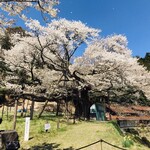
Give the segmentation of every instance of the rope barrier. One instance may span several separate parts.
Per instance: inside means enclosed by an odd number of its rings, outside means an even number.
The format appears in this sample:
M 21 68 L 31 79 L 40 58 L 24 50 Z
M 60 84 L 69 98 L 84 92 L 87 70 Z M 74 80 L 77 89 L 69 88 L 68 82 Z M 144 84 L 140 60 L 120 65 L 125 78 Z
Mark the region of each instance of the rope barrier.
M 75 150 L 85 149 L 83 148 L 85 148 L 96 144 L 100 142 L 102 140 L 98 140 L 98 141 L 92 143 L 88 145 L 81 147 Z
M 111 146 L 122 150 L 126 150 L 126 149 L 119 147 L 110 143 L 107 142 L 103 140 L 101 141 Z
M 102 150 L 102 142 L 103 142 L 113 147 L 117 148 L 121 150 L 127 150 L 123 148 L 122 148 L 107 142 L 101 139 L 102 140 L 99 140 L 88 145 L 81 147 L 75 150 L 80 150 L 88 147 L 96 144 L 100 142 L 101 142 L 101 150 Z

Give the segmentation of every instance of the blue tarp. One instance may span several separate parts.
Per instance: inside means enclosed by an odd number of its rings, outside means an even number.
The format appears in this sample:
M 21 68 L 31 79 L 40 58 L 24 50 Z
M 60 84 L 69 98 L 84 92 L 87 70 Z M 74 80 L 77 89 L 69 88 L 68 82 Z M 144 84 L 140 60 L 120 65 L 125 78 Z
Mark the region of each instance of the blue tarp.
M 97 120 L 105 121 L 105 109 L 104 104 L 98 103 L 93 104 L 90 108 L 90 111 L 91 117 L 96 117 L 96 121 Z

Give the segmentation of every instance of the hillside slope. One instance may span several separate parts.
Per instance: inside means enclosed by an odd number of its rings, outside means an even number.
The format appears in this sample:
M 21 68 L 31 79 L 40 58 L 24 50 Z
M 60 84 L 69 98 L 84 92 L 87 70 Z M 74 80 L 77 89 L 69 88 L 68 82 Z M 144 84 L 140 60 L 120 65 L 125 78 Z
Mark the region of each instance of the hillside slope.
M 73 150 L 90 144 L 101 139 L 102 139 L 114 145 L 121 147 L 123 147 L 122 144 L 124 138 L 119 132 L 113 123 L 107 122 L 79 122 L 75 124 L 71 124 L 67 125 L 62 119 L 60 122 L 60 127 L 57 131 L 57 120 L 55 117 L 50 119 L 46 117 L 45 118 L 39 119 L 35 119 L 30 122 L 30 137 L 29 141 L 25 142 L 24 139 L 24 128 L 25 124 L 24 122 L 24 118 L 22 118 L 18 119 L 17 125 L 17 129 L 16 129 L 19 135 L 21 146 L 20 150 L 63 150 L 61 149 L 68 150 Z M 127 149 L 134 150 L 146 150 L 150 149 L 144 146 L 134 142 L 134 145 L 130 148 Z M 1 125 L 1 129 L 8 130 L 10 130 L 12 126 L 12 122 L 5 120 Z M 91 146 L 84 149 L 82 150 L 100 150 L 101 148 L 101 143 L 97 143 L 97 144 Z M 102 149 L 105 150 L 117 150 L 117 148 L 112 147 L 104 143 L 102 143 Z M 51 129 L 47 132 L 44 131 L 44 125 L 46 121 L 47 119 L 51 125 Z
M 43 149 L 43 150 L 48 149 L 62 149 L 71 150 L 79 148 L 90 144 L 101 139 L 102 139 L 112 144 L 117 146 L 122 147 L 122 143 L 124 139 L 123 137 L 115 127 L 112 123 L 102 122 L 81 122 L 77 124 L 73 125 L 60 124 L 60 128 L 57 132 L 56 128 L 56 124 L 52 124 L 55 122 L 51 122 L 52 128 L 48 133 L 42 132 L 41 134 L 39 133 L 34 133 L 35 135 L 36 136 L 27 142 L 33 150 L 34 148 L 35 150 L 36 146 Z M 136 143 L 134 143 L 134 145 L 130 148 L 128 149 L 135 150 L 148 150 L 149 148 L 140 145 Z M 88 147 L 82 150 L 99 150 L 101 147 L 101 142 L 96 144 Z M 112 147 L 104 143 L 102 143 L 102 147 L 103 149 L 112 150 L 117 150 L 117 148 Z M 26 149 L 26 142 L 22 142 L 22 146 Z M 32 137 L 32 133 L 30 136 Z

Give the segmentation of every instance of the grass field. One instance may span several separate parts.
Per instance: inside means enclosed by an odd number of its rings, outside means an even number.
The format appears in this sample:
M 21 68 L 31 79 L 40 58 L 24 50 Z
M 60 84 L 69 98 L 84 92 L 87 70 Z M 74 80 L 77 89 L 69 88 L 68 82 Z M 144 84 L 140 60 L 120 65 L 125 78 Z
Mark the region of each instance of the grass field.
M 24 141 L 25 118 L 19 118 L 18 116 L 16 130 L 18 133 L 21 146 L 20 150 L 63 150 L 61 149 L 68 150 L 73 150 L 89 144 L 98 140 L 102 139 L 110 143 L 120 147 L 123 147 L 122 143 L 124 139 L 124 138 L 119 132 L 112 122 L 98 122 L 94 121 L 88 122 L 77 122 L 76 124 L 72 124 L 71 120 L 69 124 L 66 124 L 65 119 L 61 118 L 60 119 L 59 129 L 57 129 L 57 120 L 59 119 L 54 116 L 48 114 L 44 114 L 41 119 L 37 119 L 35 116 L 34 120 L 30 120 L 30 136 L 29 141 Z M 84 149 L 82 150 L 117 150 L 117 148 L 114 148 L 104 143 L 98 143 L 94 145 Z M 4 119 L 0 127 L 1 130 L 11 130 L 14 123 L 10 120 Z M 134 150 L 148 150 L 149 148 L 143 146 L 135 142 L 134 141 L 134 145 L 127 149 Z M 45 124 L 47 120 L 51 125 L 51 129 L 47 132 L 44 131 L 44 124 Z M 101 148 L 102 145 L 102 149 Z

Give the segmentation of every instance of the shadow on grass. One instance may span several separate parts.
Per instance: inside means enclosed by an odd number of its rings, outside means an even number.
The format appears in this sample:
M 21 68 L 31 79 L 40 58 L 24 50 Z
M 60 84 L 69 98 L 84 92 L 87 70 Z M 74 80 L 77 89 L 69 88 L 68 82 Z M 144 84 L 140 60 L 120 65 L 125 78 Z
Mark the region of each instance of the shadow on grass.
M 56 122 L 57 120 L 62 118 L 64 116 L 57 116 L 54 114 L 50 114 L 48 115 L 42 115 L 40 118 L 36 117 L 34 118 L 37 119 L 48 120 Z
M 146 147 L 150 148 L 150 141 L 145 137 L 139 138 L 141 137 L 137 136 L 136 135 L 135 140 L 141 144 L 146 146 Z
M 132 129 L 128 128 L 124 130 L 127 134 L 130 133 L 128 134 L 134 135 L 134 139 L 139 143 L 146 146 L 146 147 L 150 148 L 150 141 L 146 138 L 148 137 L 140 137 L 139 133 L 136 129 L 132 128 L 130 128 Z
M 120 128 L 116 121 L 109 121 L 108 123 L 112 124 L 116 130 L 117 130 L 120 135 L 123 135 L 123 133 Z
M 71 147 L 63 149 L 61 149 L 59 148 L 60 144 L 52 143 L 43 143 L 42 145 L 34 146 L 28 149 L 20 149 L 23 150 L 75 150 L 75 149 Z

